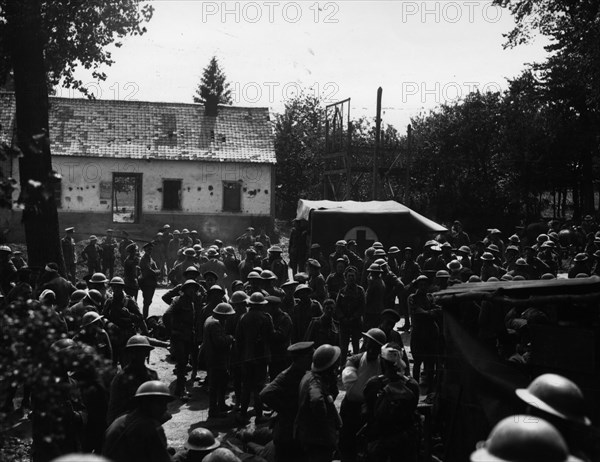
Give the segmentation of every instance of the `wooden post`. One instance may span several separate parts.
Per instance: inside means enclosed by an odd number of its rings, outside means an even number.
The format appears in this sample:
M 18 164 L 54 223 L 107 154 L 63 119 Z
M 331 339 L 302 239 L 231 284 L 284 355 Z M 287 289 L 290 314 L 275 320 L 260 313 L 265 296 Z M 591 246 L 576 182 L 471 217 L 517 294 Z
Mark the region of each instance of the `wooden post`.
M 412 151 L 412 126 L 409 124 L 407 128 L 407 148 L 405 170 L 405 184 L 403 201 L 406 206 L 410 207 L 409 200 L 410 202 L 410 166 Z
M 381 125 L 381 111 L 382 89 L 380 86 L 377 91 L 377 106 L 376 119 L 375 142 L 373 161 L 372 193 L 372 200 L 378 200 L 379 179 L 378 164 L 380 149 Z

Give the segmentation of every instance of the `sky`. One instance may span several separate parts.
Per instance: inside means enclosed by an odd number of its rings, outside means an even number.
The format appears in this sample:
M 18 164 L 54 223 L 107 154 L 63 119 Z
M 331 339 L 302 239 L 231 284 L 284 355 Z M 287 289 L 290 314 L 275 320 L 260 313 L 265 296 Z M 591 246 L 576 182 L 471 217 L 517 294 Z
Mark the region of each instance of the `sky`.
M 404 133 L 411 117 L 430 110 L 443 103 L 456 101 L 474 89 L 498 90 L 507 88 L 507 79 L 517 76 L 527 63 L 542 61 L 546 55 L 543 47 L 547 42 L 539 36 L 531 44 L 504 50 L 504 36 L 515 23 L 507 10 L 493 6 L 490 1 L 310 1 L 219 2 L 160 0 L 151 2 L 155 10 L 146 35 L 125 38 L 122 48 L 110 47 L 116 64 L 104 69 L 109 77 L 105 82 L 95 82 L 88 71 L 79 70 L 76 74 L 98 98 L 110 99 L 190 103 L 203 71 L 214 54 L 230 81 L 234 105 L 268 107 L 274 112 L 282 112 L 286 100 L 302 89 L 320 95 L 327 104 L 351 97 L 351 118 L 375 116 L 377 87 L 383 87 L 382 120 Z M 80 97 L 79 92 L 58 88 L 57 96 Z

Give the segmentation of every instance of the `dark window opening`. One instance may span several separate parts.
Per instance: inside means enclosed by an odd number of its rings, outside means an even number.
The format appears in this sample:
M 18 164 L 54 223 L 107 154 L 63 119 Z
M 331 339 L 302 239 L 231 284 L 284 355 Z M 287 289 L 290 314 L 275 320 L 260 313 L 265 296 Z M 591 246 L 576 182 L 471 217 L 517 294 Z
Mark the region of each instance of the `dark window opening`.
M 230 212 L 241 212 L 241 185 L 237 182 L 223 181 L 223 211 Z
M 163 182 L 163 210 L 181 210 L 181 194 L 182 180 L 168 180 L 164 179 Z
M 142 174 L 120 173 L 113 173 L 113 190 L 112 199 L 113 197 L 112 208 L 113 222 L 118 223 L 138 223 L 140 218 L 141 210 L 142 182 Z

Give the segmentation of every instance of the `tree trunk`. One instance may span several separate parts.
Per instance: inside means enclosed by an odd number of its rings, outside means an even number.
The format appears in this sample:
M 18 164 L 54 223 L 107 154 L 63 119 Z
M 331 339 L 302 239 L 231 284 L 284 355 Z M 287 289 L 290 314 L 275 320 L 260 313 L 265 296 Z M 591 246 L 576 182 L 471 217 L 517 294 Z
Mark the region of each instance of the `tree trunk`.
M 48 112 L 49 105 L 44 56 L 44 41 L 42 36 L 40 10 L 41 12 L 41 0 L 21 0 L 6 2 L 7 23 L 10 40 L 9 46 L 14 74 L 16 109 L 17 143 L 23 155 L 19 163 L 21 199 L 24 203 L 22 221 L 24 226 L 30 266 L 43 266 L 52 261 L 57 263 L 64 275 L 64 264 L 59 236 L 58 217 L 54 194 L 49 135 Z
M 585 214 L 594 214 L 595 210 L 594 197 L 593 174 L 593 163 L 592 154 L 590 151 L 586 151 L 583 155 L 582 163 L 583 167 L 583 171 L 581 185 L 581 192 L 582 212 Z

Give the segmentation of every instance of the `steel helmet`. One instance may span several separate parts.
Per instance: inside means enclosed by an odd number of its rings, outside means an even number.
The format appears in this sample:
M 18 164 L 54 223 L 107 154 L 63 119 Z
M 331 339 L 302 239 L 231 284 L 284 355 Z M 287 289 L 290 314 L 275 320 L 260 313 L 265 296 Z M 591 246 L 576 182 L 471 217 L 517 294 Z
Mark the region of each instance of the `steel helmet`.
M 104 318 L 103 317 L 98 313 L 94 311 L 89 311 L 82 316 L 81 321 L 81 328 L 86 327 Z
M 95 454 L 71 453 L 54 458 L 51 462 L 110 462 L 110 460 L 102 456 Z
M 108 280 L 104 274 L 99 272 L 93 274 L 89 281 L 91 283 L 104 283 L 108 282 Z
M 109 283 L 110 286 L 125 286 L 125 284 L 123 278 L 116 276 L 112 278 Z
M 199 269 L 197 267 L 193 266 L 189 266 L 183 273 L 184 275 L 189 273 L 193 273 L 197 275 L 201 274 L 200 273 Z
M 387 341 L 387 337 L 386 335 L 381 329 L 377 328 L 372 328 L 367 331 L 368 332 L 363 332 L 362 335 L 367 338 L 375 342 L 381 346 L 385 345 Z
M 186 442 L 184 443 L 184 447 L 189 450 L 196 451 L 210 451 L 220 446 L 220 442 L 216 439 L 213 433 L 209 430 L 203 427 L 199 427 L 191 431 Z
M 259 273 L 255 271 L 252 271 L 248 274 L 247 279 L 261 279 L 260 275 Z
M 277 278 L 273 272 L 269 270 L 265 270 L 260 273 L 261 279 L 266 280 L 273 280 L 277 279 Z
M 75 304 L 83 299 L 87 296 L 87 290 L 77 289 L 71 294 L 70 299 L 69 298 L 71 304 Z
M 582 393 L 578 386 L 570 380 L 557 374 L 542 374 L 531 382 L 527 389 L 516 389 L 517 396 L 526 403 L 535 408 L 566 420 L 587 425 L 591 425 L 591 421 L 585 414 L 586 404 Z
M 230 301 L 233 304 L 241 303 L 247 301 L 249 297 L 248 296 L 244 291 L 237 291 L 232 294 Z
M 522 415 L 518 415 L 504 418 L 493 428 L 486 442 L 480 442 L 477 446 L 477 450 L 472 453 L 470 458 L 471 462 L 573 462 L 580 460 L 569 455 L 567 446 L 563 438 L 557 430 L 547 421 L 530 416 Z
M 170 393 L 168 386 L 164 383 L 158 380 L 153 380 L 142 383 L 138 388 L 135 395 L 136 398 L 147 397 L 158 397 L 167 398 L 172 401 L 174 398 Z
M 76 342 L 71 339 L 67 338 L 63 338 L 52 343 L 51 348 L 53 350 L 57 352 L 62 351 L 73 348 L 76 346 Z
M 248 303 L 251 305 L 264 305 L 268 303 L 265 299 L 264 295 L 262 293 L 258 292 L 254 292 L 250 297 Z
M 224 315 L 231 315 L 235 314 L 235 311 L 232 306 L 228 303 L 219 303 L 213 310 L 214 315 L 215 314 Z
M 326 370 L 333 366 L 339 358 L 341 353 L 341 349 L 339 347 L 328 344 L 324 344 L 317 348 L 313 354 L 312 367 L 312 372 L 321 372 Z
M 104 299 L 102 295 L 98 290 L 94 289 L 89 289 L 86 295 L 86 298 L 91 301 L 94 305 L 99 306 L 103 303 Z
M 150 350 L 152 350 L 154 347 L 150 345 L 149 341 L 147 337 L 143 335 L 134 335 L 127 340 L 126 349 L 137 348 L 144 348 Z

